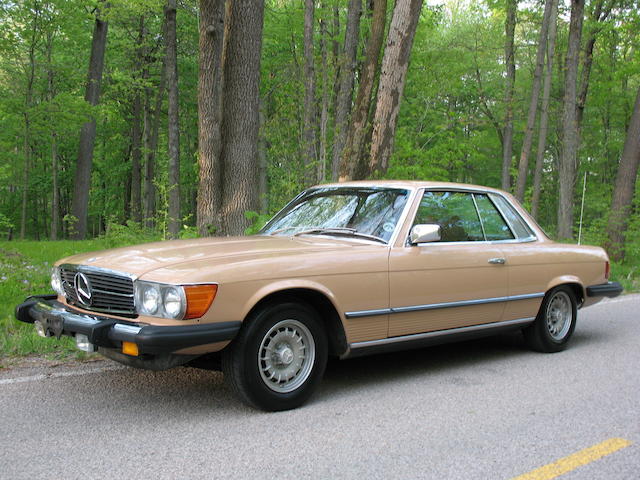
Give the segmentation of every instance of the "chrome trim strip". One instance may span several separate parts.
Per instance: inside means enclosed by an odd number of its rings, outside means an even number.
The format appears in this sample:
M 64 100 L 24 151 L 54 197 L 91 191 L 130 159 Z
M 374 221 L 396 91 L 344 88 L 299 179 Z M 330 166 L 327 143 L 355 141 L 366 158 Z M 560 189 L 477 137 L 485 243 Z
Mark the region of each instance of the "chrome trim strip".
M 392 309 L 386 308 L 388 309 L 380 309 L 368 310 L 349 312 L 345 312 L 345 318 L 358 318 L 362 317 L 375 316 L 384 315 L 392 313 Z
M 461 301 L 409 306 L 399 307 L 395 307 L 384 309 L 365 310 L 361 311 L 345 312 L 345 316 L 347 319 L 398 313 L 402 313 L 436 309 L 460 307 L 496 303 L 524 300 L 544 297 L 545 292 L 525 294 L 518 295 Z
M 439 337 L 472 332 L 476 331 L 515 326 L 525 325 L 534 321 L 535 317 L 524 318 L 501 322 L 495 322 L 486 324 L 482 324 L 465 327 L 429 332 L 375 340 L 352 343 L 349 345 L 350 349 L 357 349 L 414 340 L 419 340 Z
M 134 335 L 138 334 L 142 328 L 140 327 L 133 326 L 124 324 L 119 324 L 119 323 L 114 325 L 113 330 L 117 332 Z
M 62 264 L 57 267 L 62 268 L 69 270 L 73 270 L 81 272 L 94 273 L 101 273 L 124 277 L 134 280 L 138 277 L 130 273 L 119 271 L 114 270 L 106 268 L 92 266 L 81 264 Z

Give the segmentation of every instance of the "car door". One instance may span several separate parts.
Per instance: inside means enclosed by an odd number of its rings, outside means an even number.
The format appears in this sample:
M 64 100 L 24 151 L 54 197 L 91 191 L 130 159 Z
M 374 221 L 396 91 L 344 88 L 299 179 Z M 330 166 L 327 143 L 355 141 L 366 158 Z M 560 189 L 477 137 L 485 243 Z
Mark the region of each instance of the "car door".
M 504 298 L 507 294 L 507 272 L 504 265 L 504 257 L 500 247 L 487 239 L 478 212 L 478 206 L 473 192 L 462 191 L 426 190 L 419 197 L 419 202 L 410 225 L 427 224 L 440 225 L 441 241 L 413 245 L 406 241 L 398 242 L 391 248 L 389 262 L 390 301 L 389 336 L 393 337 L 500 321 L 504 310 Z

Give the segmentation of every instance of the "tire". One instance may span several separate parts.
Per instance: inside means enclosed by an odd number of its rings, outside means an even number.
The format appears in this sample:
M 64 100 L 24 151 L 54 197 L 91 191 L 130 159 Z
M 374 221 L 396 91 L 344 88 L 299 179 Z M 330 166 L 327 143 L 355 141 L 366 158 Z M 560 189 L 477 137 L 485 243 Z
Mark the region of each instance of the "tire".
M 559 286 L 546 293 L 534 323 L 523 330 L 524 336 L 527 343 L 534 350 L 547 353 L 559 352 L 565 349 L 574 331 L 577 318 L 577 304 L 574 291 L 566 286 Z
M 250 406 L 267 411 L 279 411 L 292 409 L 298 407 L 308 400 L 320 383 L 326 366 L 328 353 L 326 333 L 316 311 L 305 304 L 290 302 L 267 304 L 245 320 L 245 324 L 237 337 L 222 353 L 222 367 L 226 381 L 241 399 Z

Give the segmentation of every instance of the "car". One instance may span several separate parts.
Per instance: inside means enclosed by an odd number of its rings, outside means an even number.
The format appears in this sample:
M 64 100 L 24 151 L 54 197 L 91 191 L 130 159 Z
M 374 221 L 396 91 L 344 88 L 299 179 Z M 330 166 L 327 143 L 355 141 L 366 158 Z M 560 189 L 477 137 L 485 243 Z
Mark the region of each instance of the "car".
M 559 352 L 566 347 L 576 326 L 577 310 L 623 292 L 619 283 L 609 281 L 609 262 L 606 252 L 598 247 L 553 242 L 510 194 L 493 188 L 455 183 L 411 181 L 359 181 L 315 186 L 296 196 L 254 236 L 174 240 L 77 255 L 55 262 L 51 282 L 55 294 L 30 297 L 16 308 L 16 319 L 33 324 L 41 336 L 73 335 L 80 350 L 96 351 L 122 364 L 140 368 L 162 370 L 181 365 L 218 366 L 239 397 L 247 404 L 270 412 L 301 406 L 319 385 L 329 356 L 345 358 L 521 330 L 528 345 L 541 352 Z

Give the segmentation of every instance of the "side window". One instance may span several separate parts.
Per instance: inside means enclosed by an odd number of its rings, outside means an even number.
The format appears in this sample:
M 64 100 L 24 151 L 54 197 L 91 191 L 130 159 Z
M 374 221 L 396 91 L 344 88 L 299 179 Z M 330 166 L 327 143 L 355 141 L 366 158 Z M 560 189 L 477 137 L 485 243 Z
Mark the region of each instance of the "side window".
M 491 241 L 505 240 L 514 239 L 514 236 L 506 223 L 498 211 L 489 198 L 486 195 L 476 194 L 474 195 L 484 230 L 486 240 Z
M 438 224 L 441 228 L 441 242 L 472 241 L 483 241 L 484 237 L 481 224 L 471 194 L 460 192 L 440 192 L 428 191 L 424 193 L 413 224 Z
M 534 234 L 524 221 L 519 214 L 502 196 L 490 194 L 490 197 L 500 210 L 510 225 L 518 239 L 525 239 L 533 237 Z

